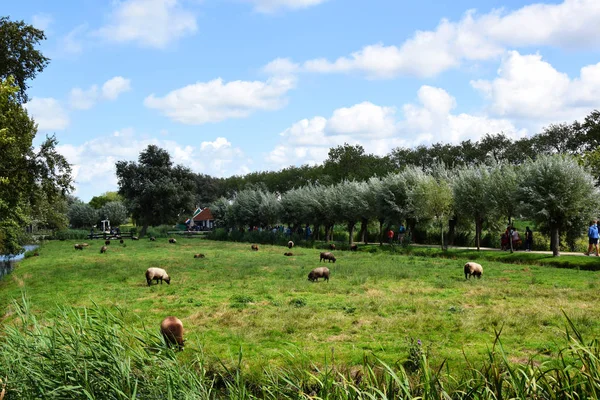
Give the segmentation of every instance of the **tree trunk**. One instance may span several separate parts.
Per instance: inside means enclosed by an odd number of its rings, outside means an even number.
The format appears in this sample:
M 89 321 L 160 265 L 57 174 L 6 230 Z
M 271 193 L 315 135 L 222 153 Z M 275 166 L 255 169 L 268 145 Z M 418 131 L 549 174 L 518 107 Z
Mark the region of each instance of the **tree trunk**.
M 319 240 L 320 238 L 320 226 L 319 224 L 315 224 L 314 226 L 313 235 L 313 240 Z
M 326 242 L 329 242 L 329 225 L 327 224 L 325 224 L 325 238 Z
M 560 252 L 559 247 L 560 244 L 559 239 L 559 227 L 557 226 L 552 226 L 551 231 L 553 245 L 552 248 L 553 256 L 556 257 L 560 256 Z
M 144 237 L 146 234 L 148 228 L 148 224 L 144 224 L 141 231 L 140 232 L 139 237 Z
M 367 244 L 366 237 L 366 233 L 368 224 L 368 220 L 366 218 L 362 218 L 361 221 L 361 229 L 359 234 L 360 238 L 360 241 L 365 242 L 363 243 Z
M 448 245 L 453 246 L 454 244 L 455 229 L 457 224 L 457 218 L 455 215 L 449 222 L 449 232 L 447 242 L 448 240 Z
M 352 246 L 353 242 L 353 237 L 355 225 L 357 223 L 353 222 L 349 222 L 348 224 L 349 238 L 349 245 Z
M 440 218 L 441 236 L 441 246 L 442 250 L 446 250 L 446 248 L 444 242 L 444 224 L 442 219 Z
M 410 238 L 411 242 L 416 243 L 415 237 L 414 235 L 416 223 L 416 220 L 413 218 L 408 219 L 407 217 L 407 223 L 409 228 L 410 234 Z
M 481 228 L 482 223 L 480 218 L 476 218 L 476 238 L 475 236 L 476 245 L 478 252 L 480 249 L 481 231 L 482 226 Z
M 383 243 L 383 225 L 384 221 L 385 220 L 381 219 L 379 221 L 379 243 L 381 247 Z

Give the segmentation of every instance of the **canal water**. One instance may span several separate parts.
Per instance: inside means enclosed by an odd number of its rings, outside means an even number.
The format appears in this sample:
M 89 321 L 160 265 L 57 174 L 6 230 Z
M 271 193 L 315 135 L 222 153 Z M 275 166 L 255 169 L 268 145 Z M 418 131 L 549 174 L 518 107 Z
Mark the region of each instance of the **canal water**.
M 0 280 L 6 275 L 8 275 L 13 270 L 16 263 L 24 258 L 24 253 L 17 255 L 0 255 Z M 35 249 L 39 247 L 39 245 L 24 245 L 25 251 L 30 251 Z

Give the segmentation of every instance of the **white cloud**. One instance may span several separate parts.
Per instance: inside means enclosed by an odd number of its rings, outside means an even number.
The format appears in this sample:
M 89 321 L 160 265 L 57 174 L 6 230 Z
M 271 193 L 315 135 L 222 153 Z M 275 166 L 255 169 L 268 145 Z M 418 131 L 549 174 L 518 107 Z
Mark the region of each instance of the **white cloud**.
M 281 10 L 294 10 L 306 8 L 320 4 L 327 0 L 247 0 L 255 5 L 256 11 L 266 13 L 270 13 L 275 12 Z
M 69 103 L 72 108 L 82 110 L 86 110 L 92 108 L 95 104 L 98 98 L 98 89 L 97 85 L 92 85 L 89 89 L 85 90 L 78 88 L 73 88 L 69 95 Z
M 309 72 L 328 73 L 343 73 L 356 72 L 364 74 L 370 78 L 390 78 L 400 75 L 424 77 L 434 76 L 448 69 L 458 67 L 465 61 L 479 61 L 497 58 L 503 54 L 507 46 L 515 47 L 532 46 L 555 46 L 563 48 L 600 48 L 600 41 L 590 39 L 598 36 L 598 21 L 600 17 L 600 2 L 596 0 L 567 0 L 559 4 L 533 4 L 508 13 L 501 10 L 495 10 L 487 14 L 479 15 L 469 10 L 459 22 L 442 20 L 434 31 L 417 31 L 413 36 L 398 46 L 378 44 L 368 45 L 346 57 L 341 57 L 333 61 L 322 58 L 307 61 L 295 68 Z M 288 66 L 296 66 L 290 59 L 279 59 L 271 63 L 277 65 L 276 61 L 284 60 Z
M 72 89 L 69 95 L 69 102 L 71 107 L 75 109 L 86 110 L 91 108 L 100 100 L 108 100 L 113 101 L 117 99 L 120 94 L 131 90 L 130 80 L 119 76 L 117 76 L 106 81 L 102 86 L 101 90 L 99 90 L 98 85 L 92 85 L 89 89 L 85 90 L 77 87 Z
M 76 27 L 63 37 L 61 39 L 60 52 L 67 54 L 80 54 L 83 50 L 83 43 L 84 37 L 87 33 L 88 28 L 87 24 L 83 24 Z
M 295 79 L 290 77 L 274 77 L 264 81 L 233 81 L 225 83 L 220 78 L 207 82 L 199 82 L 172 91 L 163 97 L 156 97 L 153 93 L 144 100 L 145 107 L 156 109 L 170 118 L 176 121 L 187 124 L 203 124 L 209 122 L 216 122 L 231 118 L 242 118 L 260 110 L 274 110 L 282 107 L 288 102 L 284 95 L 295 86 Z
M 176 40 L 196 32 L 197 28 L 195 15 L 190 11 L 183 8 L 177 0 L 126 0 L 117 2 L 109 21 L 107 25 L 99 29 L 98 34 L 108 40 L 116 42 L 135 42 L 144 46 L 159 48 L 165 48 Z
M 33 97 L 25 106 L 28 112 L 33 118 L 38 125 L 38 129 L 41 131 L 46 131 L 63 130 L 70 124 L 69 116 L 60 103 L 60 102 L 53 98 L 45 98 Z
M 131 81 L 127 79 L 120 76 L 115 77 L 110 79 L 103 84 L 102 89 L 102 95 L 104 99 L 111 100 L 115 100 L 120 94 L 132 90 L 130 85 Z
M 434 142 L 457 143 L 464 140 L 477 140 L 487 133 L 503 133 L 509 137 L 516 138 L 524 136 L 527 131 L 515 127 L 509 120 L 491 118 L 484 115 L 455 114 L 451 111 L 456 107 L 456 100 L 443 89 L 422 85 L 417 94 L 418 104 L 407 104 L 402 107 L 403 119 L 396 117 L 396 109 L 392 107 L 383 107 L 367 102 L 335 110 L 330 118 L 316 117 L 299 121 L 281 133 L 282 139 L 266 157 L 266 161 L 275 167 L 304 163 L 315 164 L 324 161 L 327 157 L 329 148 L 347 143 L 352 145 L 361 144 L 367 152 L 385 156 L 392 148 L 400 146 L 415 146 L 421 144 L 430 144 Z
M 246 164 L 248 160 L 241 149 L 233 146 L 226 138 L 218 137 L 213 141 L 202 142 L 198 145 L 192 145 L 182 144 L 172 140 L 165 140 L 154 138 L 145 138 L 130 128 L 126 128 L 107 135 L 95 138 L 78 145 L 64 144 L 57 145 L 57 150 L 66 157 L 73 167 L 76 190 L 76 195 L 86 199 L 103 192 L 117 189 L 117 179 L 115 173 L 115 163 L 120 160 L 131 161 L 137 160 L 139 153 L 149 145 L 153 144 L 165 149 L 169 152 L 174 163 L 189 167 L 195 172 L 200 172 L 216 176 L 225 176 L 244 173 L 249 170 Z
M 598 107 L 600 95 L 600 63 L 582 68 L 579 77 L 572 79 L 566 74 L 558 71 L 550 64 L 542 59 L 541 55 L 522 55 L 513 50 L 504 58 L 498 71 L 498 77 L 493 80 L 482 80 L 472 81 L 471 85 L 482 93 L 490 102 L 489 108 L 492 114 L 513 118 L 519 118 L 539 121 L 543 124 L 580 118 L 588 114 L 590 109 Z
M 32 16 L 32 24 L 34 27 L 43 31 L 47 31 L 50 26 L 54 21 L 54 18 L 49 14 L 43 13 L 39 13 Z

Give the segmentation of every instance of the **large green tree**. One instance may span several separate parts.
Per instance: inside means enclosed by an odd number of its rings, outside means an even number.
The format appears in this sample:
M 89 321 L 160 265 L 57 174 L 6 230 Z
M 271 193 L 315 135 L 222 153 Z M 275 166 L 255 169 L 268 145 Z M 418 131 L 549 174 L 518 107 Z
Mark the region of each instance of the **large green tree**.
M 143 226 L 139 236 L 145 236 L 148 227 L 176 222 L 193 209 L 194 205 L 194 191 L 196 187 L 194 175 L 188 168 L 178 165 L 174 165 L 167 151 L 154 145 L 149 145 L 145 150 L 141 152 L 137 162 L 117 161 L 116 168 L 120 195 L 124 197 L 127 206 L 137 224 Z
M 45 68 L 49 61 L 40 51 L 35 48 L 45 37 L 44 32 L 24 23 L 23 21 L 12 21 L 7 17 L 0 17 L 0 80 L 4 80 L 11 76 L 15 79 L 15 82 L 19 89 L 15 96 L 18 101 L 22 103 L 28 100 L 26 92 L 28 87 L 26 82 L 33 78 Z
M 551 234 L 551 244 L 554 257 L 559 255 L 559 239 L 561 231 L 565 231 L 584 220 L 593 218 L 598 215 L 599 192 L 594 185 L 594 178 L 579 165 L 574 158 L 562 155 L 554 156 L 544 156 L 524 164 L 520 173 L 516 195 L 522 214 L 540 225 L 549 227 Z
M 31 221 L 33 212 L 42 212 L 53 204 L 62 200 L 71 187 L 71 169 L 65 158 L 56 152 L 56 139 L 48 136 L 37 149 L 32 145 L 37 132 L 35 122 L 29 117 L 19 100 L 19 88 L 14 82 L 14 78 L 10 77 L 0 81 L 0 253 L 9 253 L 16 254 L 22 250 L 24 227 Z

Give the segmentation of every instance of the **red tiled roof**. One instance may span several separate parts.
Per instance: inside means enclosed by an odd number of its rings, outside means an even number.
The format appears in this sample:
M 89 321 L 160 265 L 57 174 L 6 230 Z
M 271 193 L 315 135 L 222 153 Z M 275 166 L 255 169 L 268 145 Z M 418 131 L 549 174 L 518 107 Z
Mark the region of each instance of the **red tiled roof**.
M 193 218 L 194 222 L 213 220 L 214 220 L 209 208 L 205 208 L 197 215 Z

